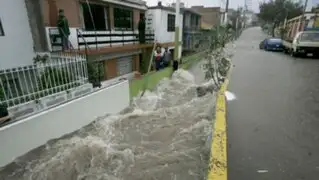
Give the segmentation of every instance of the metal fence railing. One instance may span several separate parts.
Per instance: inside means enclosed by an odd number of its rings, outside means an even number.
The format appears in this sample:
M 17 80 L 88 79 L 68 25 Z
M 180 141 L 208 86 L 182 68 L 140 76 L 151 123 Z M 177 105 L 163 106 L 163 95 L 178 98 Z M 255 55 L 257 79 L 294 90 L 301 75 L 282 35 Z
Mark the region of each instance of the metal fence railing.
M 71 32 L 69 39 L 69 44 L 72 45 L 71 49 L 79 49 L 77 50 L 88 48 L 92 49 L 96 49 L 105 47 L 122 46 L 132 44 L 139 44 L 139 35 L 138 31 L 134 30 L 117 30 L 95 31 L 88 31 L 80 29 L 76 29 L 76 33 Z M 58 28 L 49 28 L 48 30 L 51 49 L 55 52 L 58 51 L 63 51 L 63 45 L 61 36 L 59 33 Z M 153 30 L 147 30 L 145 33 L 145 43 L 153 43 L 154 41 L 155 35 Z
M 43 97 L 63 91 L 66 91 L 70 89 L 84 84 L 88 82 L 87 64 L 86 57 L 78 54 L 55 53 L 38 55 L 34 59 L 34 65 L 25 66 L 9 69 L 0 70 L 0 104 L 4 104 L 8 107 L 10 107 Z
M 211 32 L 195 32 L 197 33 L 184 32 L 183 35 L 183 50 L 188 51 L 196 51 L 204 49 L 202 48 L 208 47 L 210 42 L 211 42 L 212 35 Z
M 127 30 L 97 31 L 86 31 L 79 29 L 77 29 L 77 36 L 78 48 L 81 49 L 85 48 L 85 46 L 89 46 L 88 47 L 97 49 L 103 47 L 122 46 L 130 44 L 139 44 L 139 35 L 138 31 L 131 30 Z M 146 31 L 145 34 L 145 43 L 152 43 L 154 42 L 154 38 L 155 36 L 153 31 Z

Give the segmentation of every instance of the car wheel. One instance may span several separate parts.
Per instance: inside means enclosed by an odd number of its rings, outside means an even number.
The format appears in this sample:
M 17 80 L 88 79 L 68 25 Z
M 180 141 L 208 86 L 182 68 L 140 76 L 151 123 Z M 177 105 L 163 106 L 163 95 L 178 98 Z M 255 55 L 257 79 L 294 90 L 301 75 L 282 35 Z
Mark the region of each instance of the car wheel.
M 293 57 L 298 57 L 298 53 L 296 51 L 295 53 L 293 49 L 291 49 L 290 52 L 290 56 Z
M 265 48 L 266 51 L 270 51 L 269 47 L 267 45 Z
M 289 49 L 283 48 L 283 52 L 286 54 L 288 54 L 289 51 L 287 50 Z

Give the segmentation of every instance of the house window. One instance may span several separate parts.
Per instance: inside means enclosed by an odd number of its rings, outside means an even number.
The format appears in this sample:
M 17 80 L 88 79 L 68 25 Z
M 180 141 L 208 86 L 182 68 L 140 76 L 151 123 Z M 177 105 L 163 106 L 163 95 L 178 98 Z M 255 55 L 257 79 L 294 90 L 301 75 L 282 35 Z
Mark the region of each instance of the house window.
M 1 20 L 0 18 L 0 36 L 4 36 L 5 35 L 4 32 Z
M 198 17 L 196 17 L 196 24 L 195 22 L 196 26 L 197 28 L 199 26 L 199 22 L 200 18 Z
M 124 29 L 129 30 L 133 29 L 133 11 L 129 9 L 119 8 L 114 8 L 114 28 L 117 29 Z
M 169 14 L 168 15 L 167 26 L 167 30 L 168 32 L 172 32 L 175 31 L 175 15 Z
M 109 29 L 108 22 L 108 12 L 106 7 L 100 5 L 83 3 L 81 5 L 82 16 L 83 14 L 82 19 L 84 26 L 85 30 L 91 31 L 94 30 L 107 30 Z

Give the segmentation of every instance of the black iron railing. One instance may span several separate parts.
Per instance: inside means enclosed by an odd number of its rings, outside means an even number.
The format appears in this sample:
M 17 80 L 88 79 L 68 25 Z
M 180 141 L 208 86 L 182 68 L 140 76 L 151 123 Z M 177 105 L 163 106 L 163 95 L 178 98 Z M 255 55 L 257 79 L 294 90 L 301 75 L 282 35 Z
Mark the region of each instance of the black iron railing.
M 78 29 L 77 30 L 77 34 L 78 48 L 81 49 L 85 47 L 86 46 L 90 46 L 88 47 L 93 48 L 95 47 L 96 49 L 106 47 L 110 47 L 114 46 L 123 45 L 122 46 L 130 44 L 139 44 L 139 35 L 137 31 L 122 30 L 112 31 L 85 31 Z M 149 31 L 145 33 L 145 43 L 153 43 L 154 41 L 154 36 L 155 36 L 153 31 Z
M 104 31 L 86 31 L 79 29 L 76 30 L 76 35 L 72 35 L 69 38 L 69 44 L 71 45 L 70 49 L 74 49 L 77 42 L 77 49 L 87 49 L 85 48 L 96 49 L 106 47 L 110 47 L 114 46 L 123 45 L 122 46 L 130 44 L 139 44 L 139 36 L 138 31 L 126 30 Z M 63 51 L 63 44 L 62 39 L 59 33 L 58 28 L 49 28 L 49 33 L 50 43 L 52 51 Z M 155 35 L 153 31 L 145 31 L 145 43 L 153 43 Z M 75 37 L 77 38 L 72 41 L 74 46 L 73 48 L 70 38 Z

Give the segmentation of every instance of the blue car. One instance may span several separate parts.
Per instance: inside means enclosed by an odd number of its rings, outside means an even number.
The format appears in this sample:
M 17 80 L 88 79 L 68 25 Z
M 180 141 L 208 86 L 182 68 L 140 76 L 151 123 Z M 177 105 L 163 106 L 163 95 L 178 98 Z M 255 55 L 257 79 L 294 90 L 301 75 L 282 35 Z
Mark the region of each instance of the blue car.
M 268 38 L 264 40 L 259 44 L 259 48 L 261 49 L 265 49 L 267 51 L 283 51 L 283 47 L 282 40 L 278 38 Z

